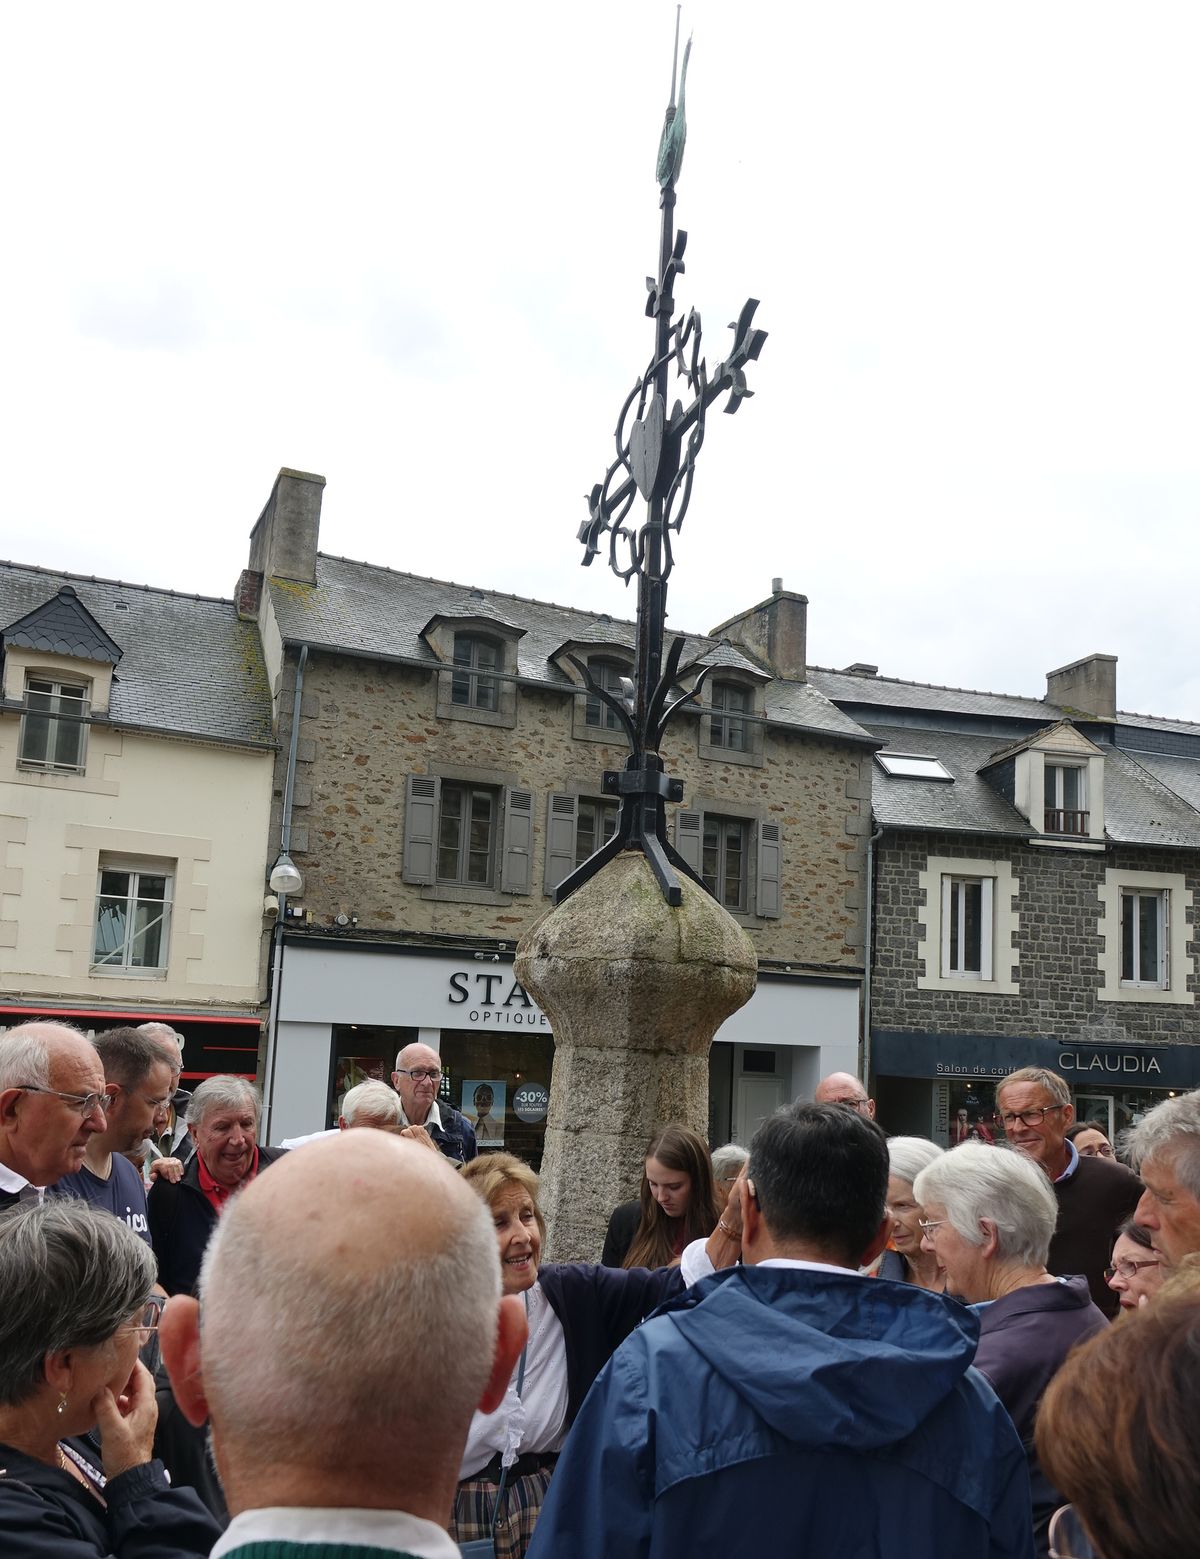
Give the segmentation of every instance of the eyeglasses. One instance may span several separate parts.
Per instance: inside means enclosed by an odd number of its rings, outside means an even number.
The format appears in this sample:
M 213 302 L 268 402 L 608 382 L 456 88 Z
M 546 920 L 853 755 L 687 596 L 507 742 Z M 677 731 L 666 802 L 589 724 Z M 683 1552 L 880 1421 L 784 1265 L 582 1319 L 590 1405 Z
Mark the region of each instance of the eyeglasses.
M 1081 1156 L 1098 1156 L 1108 1158 L 1115 1158 L 1115 1151 L 1108 1142 L 1095 1146 L 1086 1146 L 1077 1150 Z
M 842 1105 L 861 1113 L 866 1113 L 870 1102 L 869 1098 L 865 1096 L 860 1098 L 846 1098 L 831 1100 L 829 1102 Z
M 1047 1534 L 1049 1559 L 1099 1559 L 1084 1530 L 1078 1514 L 1070 1504 L 1059 1508 L 1052 1517 Z
M 440 1069 L 432 1068 L 417 1068 L 409 1069 L 397 1068 L 398 1075 L 407 1075 L 415 1082 L 426 1080 L 431 1080 L 436 1083 L 440 1081 L 443 1075 Z
M 1031 1128 L 1041 1125 L 1048 1113 L 1065 1108 L 1064 1104 L 1060 1103 L 1013 1113 L 999 1113 L 995 1118 L 1001 1122 L 1006 1131 L 1010 1130 L 1017 1122 Z
M 146 1303 L 137 1320 L 117 1329 L 122 1332 L 137 1332 L 139 1336 L 139 1347 L 144 1346 L 158 1330 L 162 1312 L 161 1304 L 153 1299 Z
M 1147 1268 L 1160 1266 L 1162 1262 L 1157 1258 L 1138 1261 L 1126 1259 L 1118 1261 L 1104 1269 L 1104 1277 L 1110 1281 L 1117 1274 L 1126 1279 L 1134 1277 L 1138 1271 Z
M 94 1112 L 97 1107 L 106 1112 L 110 1106 L 111 1098 L 107 1093 L 91 1093 L 84 1095 L 75 1094 L 36 1085 L 18 1085 L 21 1091 L 38 1093 L 55 1096 L 67 1102 L 78 1110 L 81 1116 L 85 1118 Z
M 918 1225 L 923 1235 L 931 1235 L 933 1231 L 941 1227 L 948 1220 L 927 1221 L 929 1220 L 917 1219 Z

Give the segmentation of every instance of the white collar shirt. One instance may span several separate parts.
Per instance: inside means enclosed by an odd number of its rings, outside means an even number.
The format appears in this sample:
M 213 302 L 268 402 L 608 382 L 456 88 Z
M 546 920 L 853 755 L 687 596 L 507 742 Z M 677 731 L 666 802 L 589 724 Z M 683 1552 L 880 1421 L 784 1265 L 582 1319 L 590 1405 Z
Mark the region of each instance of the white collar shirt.
M 250 1545 L 282 1542 L 305 1545 L 358 1546 L 379 1550 L 381 1554 L 408 1554 L 417 1559 L 460 1559 L 459 1549 L 443 1527 L 401 1511 L 352 1508 L 270 1507 L 246 1511 L 236 1516 L 211 1551 L 210 1559 L 218 1559 Z

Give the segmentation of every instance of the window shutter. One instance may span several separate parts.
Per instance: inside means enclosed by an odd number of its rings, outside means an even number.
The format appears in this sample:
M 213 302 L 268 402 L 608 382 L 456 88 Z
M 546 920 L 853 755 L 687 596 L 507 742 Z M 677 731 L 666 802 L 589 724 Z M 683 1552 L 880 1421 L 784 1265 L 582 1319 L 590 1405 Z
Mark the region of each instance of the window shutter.
M 505 806 L 501 879 L 501 889 L 506 892 L 528 894 L 531 890 L 532 825 L 533 801 L 532 793 L 526 790 L 508 789 L 505 794 Z
M 782 829 L 780 824 L 764 821 L 759 827 L 757 878 L 757 914 L 764 918 L 780 918 L 781 912 L 782 842 Z
M 578 799 L 574 794 L 554 793 L 548 797 L 544 881 L 544 892 L 551 895 L 557 887 L 573 871 L 575 858 Z
M 676 815 L 676 849 L 689 867 L 699 876 L 702 871 L 703 812 L 679 810 Z
M 405 819 L 402 870 L 402 881 L 416 884 L 432 884 L 436 877 L 434 856 L 440 784 L 438 777 L 424 775 L 409 775 L 406 780 Z
M 981 935 L 980 980 L 986 982 L 993 981 L 994 953 L 993 911 L 994 878 L 983 878 L 981 884 L 981 902 L 980 907 Z M 1011 976 L 1011 949 L 1001 949 L 1001 956 L 1008 961 L 1003 971 L 1005 980 Z

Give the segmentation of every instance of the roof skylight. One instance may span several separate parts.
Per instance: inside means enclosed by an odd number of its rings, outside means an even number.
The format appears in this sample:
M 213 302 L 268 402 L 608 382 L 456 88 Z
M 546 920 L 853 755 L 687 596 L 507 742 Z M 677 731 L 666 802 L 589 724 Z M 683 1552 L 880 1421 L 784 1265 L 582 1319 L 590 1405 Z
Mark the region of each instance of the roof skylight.
M 939 759 L 933 756 L 885 751 L 876 753 L 876 761 L 888 776 L 895 777 L 953 782 L 953 776 Z

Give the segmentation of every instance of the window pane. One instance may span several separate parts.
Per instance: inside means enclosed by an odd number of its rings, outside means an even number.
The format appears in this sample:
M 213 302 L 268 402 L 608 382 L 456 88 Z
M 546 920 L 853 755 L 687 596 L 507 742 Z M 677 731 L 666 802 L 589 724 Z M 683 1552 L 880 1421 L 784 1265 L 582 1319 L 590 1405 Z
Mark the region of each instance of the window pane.
M 713 895 L 719 898 L 719 823 L 715 817 L 706 817 L 704 823 L 701 875 L 706 886 Z
M 472 679 L 474 686 L 474 694 L 472 701 L 475 707 L 494 713 L 498 705 L 498 682 L 492 677 L 478 676 Z
M 133 935 L 128 959 L 130 967 L 153 968 L 162 968 L 161 952 L 163 937 L 165 910 L 161 903 L 150 904 L 138 902 L 135 909 Z
M 743 905 L 743 824 L 730 822 L 726 827 L 723 902 L 728 909 L 741 909 Z
M 452 676 L 451 683 L 451 703 L 459 705 L 468 705 L 470 701 L 470 690 L 471 678 L 465 673 L 456 671 Z
M 1159 955 L 1160 944 L 1159 921 L 1161 901 L 1156 895 L 1139 895 L 1140 934 L 1139 939 L 1139 979 L 1143 982 L 1157 982 L 1160 978 Z
M 24 721 L 21 752 L 21 760 L 30 763 L 45 763 L 48 757 L 51 727 L 51 721 L 45 715 L 35 714 L 27 714 Z
M 167 878 L 162 875 L 149 875 L 138 873 L 137 895 L 140 900 L 164 900 L 167 895 Z
M 962 889 L 964 901 L 964 972 L 976 974 L 981 972 L 982 921 L 981 917 L 982 895 L 982 882 L 964 882 Z
M 129 873 L 110 870 L 103 870 L 100 877 L 100 892 L 102 896 L 118 896 L 122 898 L 127 897 L 129 890 Z
M 113 900 L 101 897 L 98 909 L 94 953 L 94 962 L 120 962 L 126 938 L 126 925 L 127 903 L 125 899 Z
M 1135 953 L 1136 939 L 1137 899 L 1135 894 L 1123 893 L 1121 897 L 1121 980 L 1132 981 L 1137 979 Z
M 54 722 L 53 762 L 55 766 L 77 768 L 80 764 L 84 726 L 76 721 L 58 721 Z
M 1071 811 L 1082 810 L 1083 804 L 1082 794 L 1083 790 L 1082 780 L 1083 770 L 1076 767 L 1067 767 L 1062 770 L 1063 790 L 1063 809 Z
M 1044 804 L 1046 808 L 1051 809 L 1057 808 L 1059 804 L 1057 797 L 1058 791 L 1057 780 L 1060 772 L 1058 767 L 1047 762 L 1044 767 Z

